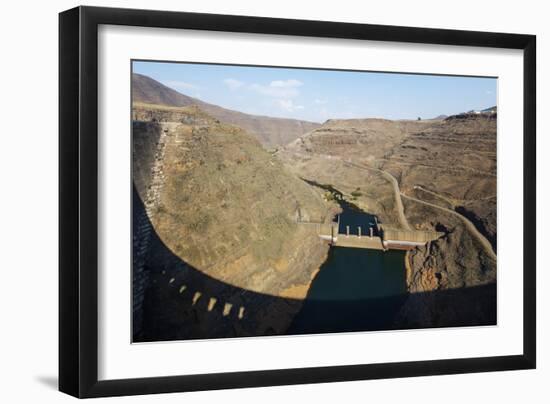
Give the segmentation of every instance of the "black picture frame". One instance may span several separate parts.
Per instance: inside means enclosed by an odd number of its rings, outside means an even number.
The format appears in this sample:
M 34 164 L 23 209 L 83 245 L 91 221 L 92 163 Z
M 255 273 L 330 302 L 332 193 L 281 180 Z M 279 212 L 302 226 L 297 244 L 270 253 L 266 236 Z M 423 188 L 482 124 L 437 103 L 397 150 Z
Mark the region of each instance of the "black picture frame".
M 313 383 L 525 369 L 533 369 L 536 365 L 536 211 L 535 207 L 536 185 L 536 36 L 528 35 L 418 28 L 317 21 L 110 8 L 78 7 L 59 14 L 59 287 L 59 390 L 77 397 L 97 397 Z M 523 299 L 523 354 L 519 355 L 473 358 L 273 370 L 99 381 L 98 376 L 98 124 L 98 28 L 99 24 L 285 35 L 447 45 L 518 49 L 523 50 L 524 63 L 523 114 L 524 168 Z

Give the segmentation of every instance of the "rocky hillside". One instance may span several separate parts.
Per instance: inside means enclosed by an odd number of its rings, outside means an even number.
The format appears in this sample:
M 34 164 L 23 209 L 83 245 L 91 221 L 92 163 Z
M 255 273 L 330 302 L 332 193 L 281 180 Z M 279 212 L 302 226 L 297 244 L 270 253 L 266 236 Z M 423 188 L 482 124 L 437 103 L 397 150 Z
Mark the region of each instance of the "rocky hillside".
M 299 138 L 276 153 L 280 159 L 300 176 L 322 184 L 329 184 L 345 194 L 357 205 L 364 210 L 377 216 L 384 223 L 400 227 L 399 213 L 392 185 L 387 181 L 382 172 L 359 167 L 359 166 L 377 168 L 377 163 L 413 133 L 424 130 L 432 125 L 434 121 L 394 121 L 382 119 L 351 119 L 347 120 L 329 120 L 322 126 Z
M 382 119 L 350 119 L 348 120 L 329 120 L 320 127 L 301 137 L 285 148 L 288 153 L 299 153 L 313 155 L 328 155 L 365 162 L 372 161 L 381 157 L 406 138 L 408 134 L 420 131 L 432 124 L 428 121 L 394 121 Z
M 196 105 L 203 111 L 225 123 L 239 126 L 255 136 L 265 148 L 272 148 L 288 144 L 300 136 L 320 126 L 319 124 L 305 121 L 252 115 L 223 108 L 180 93 L 146 76 L 134 73 L 132 77 L 132 97 L 134 102 L 180 107 Z
M 365 171 L 339 177 L 330 173 L 338 172 L 334 168 L 323 170 L 323 165 L 343 164 L 336 161 L 362 164 L 388 172 L 397 179 L 401 191 L 409 195 L 456 211 L 468 217 L 490 241 L 496 248 L 496 114 L 465 114 L 450 116 L 445 119 L 420 121 L 394 121 L 375 119 L 329 120 L 321 127 L 301 137 L 279 152 L 279 157 L 300 174 L 313 180 L 311 173 L 320 181 L 328 181 L 327 176 L 332 176 L 331 184 L 338 187 L 338 181 L 345 188 L 352 186 L 364 188 Z M 375 214 L 386 216 L 386 221 L 397 222 L 387 217 L 389 205 L 384 203 L 377 212 L 374 199 L 383 200 L 383 196 L 373 188 L 371 208 Z
M 165 272 L 171 274 L 163 282 L 152 285 L 144 304 L 149 319 L 144 323 L 158 327 L 144 331 L 152 339 L 194 338 L 186 325 L 190 321 L 201 323 L 192 331 L 199 335 L 203 326 L 212 336 L 260 335 L 264 332 L 283 332 L 301 305 L 280 299 L 270 303 L 272 314 L 254 315 L 259 310 L 265 310 L 265 296 L 294 299 L 298 302 L 305 297 L 313 277 L 326 256 L 327 246 L 320 241 L 314 227 L 296 225 L 296 219 L 320 221 L 327 217 L 327 207 L 320 194 L 286 169 L 277 158 L 262 148 L 256 138 L 239 128 L 220 122 L 197 107 L 174 107 L 137 103 L 133 107 L 133 178 L 139 200 L 146 201 L 150 187 L 158 187 L 158 197 L 148 213 L 156 239 L 151 248 L 148 264 L 154 280 L 160 282 Z M 237 302 L 246 310 L 246 322 L 240 321 L 237 329 L 233 322 L 224 320 L 222 300 Z M 171 294 L 175 286 L 183 293 L 191 284 L 194 289 L 188 299 L 175 299 Z M 156 309 L 179 301 L 188 303 L 185 307 L 174 306 L 174 311 Z M 215 302 L 201 311 L 193 299 Z M 218 317 L 209 314 L 217 303 Z M 159 145 L 164 145 L 162 153 L 158 152 Z
M 386 154 L 385 158 L 378 162 L 379 167 L 391 173 L 398 179 L 402 191 L 410 195 L 459 212 L 472 220 L 496 249 L 496 115 L 463 114 L 449 117 L 442 121 L 437 122 L 421 131 L 411 134 Z

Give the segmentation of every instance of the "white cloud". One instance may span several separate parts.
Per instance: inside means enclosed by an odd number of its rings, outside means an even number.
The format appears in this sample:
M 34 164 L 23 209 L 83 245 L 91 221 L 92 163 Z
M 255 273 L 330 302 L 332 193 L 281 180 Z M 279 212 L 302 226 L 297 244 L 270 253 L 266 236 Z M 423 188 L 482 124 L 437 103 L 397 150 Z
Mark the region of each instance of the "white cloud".
M 316 99 L 315 98 L 314 103 L 318 105 L 323 105 L 328 103 L 328 100 L 324 99 Z
M 249 87 L 253 90 L 261 94 L 266 96 L 288 100 L 288 99 L 297 97 L 300 93 L 298 88 L 304 84 L 301 81 L 293 79 L 289 79 L 287 80 L 278 80 L 272 81 L 267 85 L 257 84 L 253 84 Z
M 304 109 L 304 105 L 297 105 L 290 99 L 278 99 L 277 101 L 276 99 L 276 104 L 283 110 L 289 112 L 293 112 Z
M 298 80 L 293 79 L 290 79 L 286 80 L 276 80 L 271 82 L 270 85 L 272 87 L 286 88 L 293 87 L 299 87 L 303 85 L 303 83 Z
M 225 79 L 224 78 L 223 83 L 231 90 L 236 90 L 242 87 L 245 83 L 241 81 L 235 79 L 229 78 Z
M 188 82 L 180 81 L 166 81 L 162 83 L 174 89 L 179 90 L 195 90 L 199 89 L 199 86 L 193 84 Z
M 304 84 L 300 81 L 295 79 L 289 79 L 285 80 L 274 80 L 266 84 L 253 83 L 246 88 L 266 97 L 274 98 L 273 103 L 281 110 L 288 113 L 292 113 L 298 111 L 303 110 L 305 106 L 296 104 L 293 100 L 301 94 L 299 88 Z

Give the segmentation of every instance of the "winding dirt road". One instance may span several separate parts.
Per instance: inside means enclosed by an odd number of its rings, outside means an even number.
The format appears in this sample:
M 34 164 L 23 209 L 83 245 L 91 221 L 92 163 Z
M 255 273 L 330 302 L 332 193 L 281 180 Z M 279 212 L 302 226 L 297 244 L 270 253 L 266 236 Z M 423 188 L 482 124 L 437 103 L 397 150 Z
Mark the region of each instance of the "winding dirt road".
M 419 189 L 426 193 L 427 193 L 445 202 L 450 206 L 454 208 L 456 206 L 456 202 L 447 197 L 434 192 L 427 189 L 419 185 L 415 185 L 414 187 L 413 185 L 413 189 Z
M 344 164 L 363 170 L 376 172 L 380 174 L 387 180 L 390 182 L 394 191 L 394 197 L 397 211 L 398 215 L 398 219 L 402 227 L 407 230 L 412 230 L 412 229 L 408 222 L 404 212 L 404 208 L 401 197 L 401 194 L 398 183 L 395 177 L 389 173 L 383 170 L 364 166 L 349 162 L 344 162 Z
M 495 252 L 493 249 L 491 244 L 483 234 L 481 234 L 472 222 L 464 216 L 453 210 L 403 194 L 400 190 L 397 180 L 393 175 L 386 171 L 379 169 L 364 166 L 349 162 L 344 163 L 356 168 L 364 170 L 374 171 L 379 173 L 391 183 L 394 190 L 396 205 L 401 225 L 408 230 L 412 230 L 405 216 L 402 198 L 404 198 L 440 210 L 459 218 L 464 224 L 466 228 L 481 244 L 488 255 L 496 261 L 497 257 Z M 435 195 L 440 196 L 431 191 L 427 191 Z
M 350 161 L 339 158 L 344 164 L 353 167 L 366 171 L 376 172 L 382 175 L 392 185 L 398 216 L 398 220 L 403 228 L 409 230 L 413 230 L 409 224 L 406 217 L 402 200 L 404 198 L 417 203 L 423 204 L 430 207 L 444 211 L 444 212 L 458 217 L 464 224 L 466 228 L 481 244 L 488 255 L 496 261 L 497 257 L 495 252 L 491 244 L 485 236 L 481 234 L 472 222 L 464 216 L 453 210 L 403 194 L 400 190 L 397 179 L 390 173 L 381 169 L 361 165 Z M 435 195 L 436 196 L 441 197 L 441 196 L 432 191 L 425 190 L 425 189 L 419 186 L 418 187 Z
M 419 199 L 405 195 L 406 194 L 401 193 L 401 196 L 409 200 L 429 206 L 433 208 L 441 210 L 449 214 L 451 214 L 459 218 L 463 222 L 467 229 L 481 244 L 486 251 L 488 255 L 496 261 L 497 257 L 494 251 L 490 242 L 480 233 L 472 222 L 468 219 L 462 215 L 454 211 L 437 205 L 429 202 L 423 201 Z

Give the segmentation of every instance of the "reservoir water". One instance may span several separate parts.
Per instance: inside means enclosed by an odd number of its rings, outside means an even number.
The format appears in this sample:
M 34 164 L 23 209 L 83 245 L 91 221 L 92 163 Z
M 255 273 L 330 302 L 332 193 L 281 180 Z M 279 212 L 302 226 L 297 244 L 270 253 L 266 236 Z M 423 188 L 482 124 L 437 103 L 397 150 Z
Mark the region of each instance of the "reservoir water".
M 378 235 L 376 228 L 376 217 L 361 210 L 352 204 L 343 199 L 337 201 L 342 209 L 342 211 L 339 216 L 339 228 L 338 233 L 342 234 L 346 234 L 346 227 L 349 227 L 349 235 L 359 235 L 359 226 L 361 229 L 361 235 L 369 235 L 369 229 L 373 228 L 373 235 Z
M 406 297 L 406 284 L 403 251 L 384 251 L 338 247 L 331 246 L 327 259 L 313 281 L 302 309 L 294 320 L 288 332 L 290 334 L 382 330 L 394 328 L 394 320 Z M 340 215 L 340 226 L 339 233 L 345 233 L 346 226 L 350 226 L 350 234 L 357 234 L 357 227 L 361 226 L 362 234 L 368 234 L 368 228 L 375 225 L 375 217 L 360 210 L 344 200 L 338 200 L 343 211 Z

